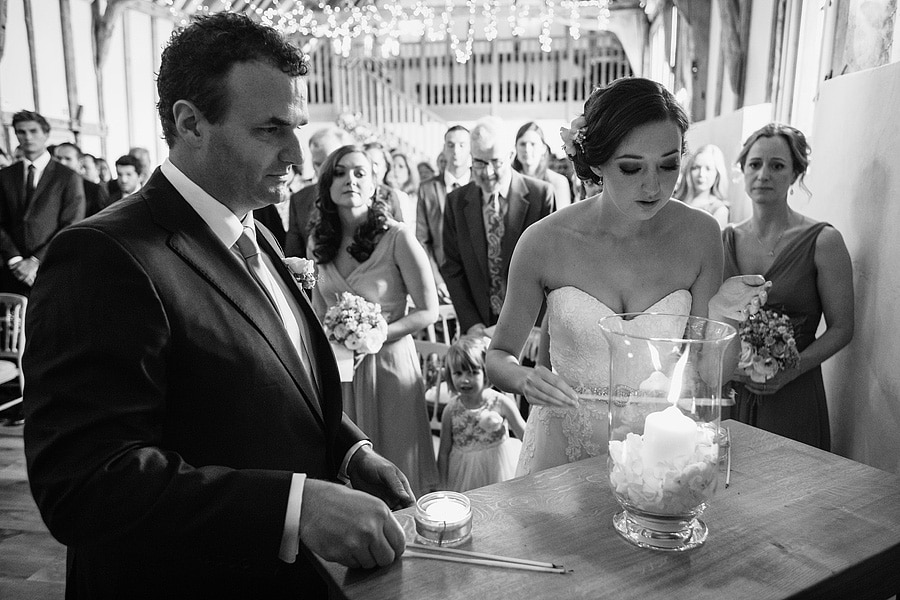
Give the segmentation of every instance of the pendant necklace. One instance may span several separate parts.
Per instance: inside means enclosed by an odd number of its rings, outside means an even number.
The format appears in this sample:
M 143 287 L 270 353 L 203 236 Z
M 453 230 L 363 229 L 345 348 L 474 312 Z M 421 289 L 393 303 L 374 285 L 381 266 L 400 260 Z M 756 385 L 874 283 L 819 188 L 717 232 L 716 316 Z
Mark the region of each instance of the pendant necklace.
M 787 229 L 786 228 L 780 233 L 772 247 L 771 250 L 767 250 L 760 237 L 756 232 L 755 228 L 751 228 L 752 233 L 753 232 L 756 239 L 761 248 L 765 251 L 768 256 L 773 257 L 775 256 L 775 251 L 783 236 Z

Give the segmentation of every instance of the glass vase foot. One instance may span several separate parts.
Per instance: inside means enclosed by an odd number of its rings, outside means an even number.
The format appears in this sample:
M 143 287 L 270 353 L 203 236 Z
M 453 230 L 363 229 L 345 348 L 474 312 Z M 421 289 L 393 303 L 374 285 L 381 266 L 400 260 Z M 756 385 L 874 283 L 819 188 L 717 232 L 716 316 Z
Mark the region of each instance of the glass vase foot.
M 635 515 L 624 510 L 613 517 L 613 525 L 617 532 L 628 541 L 640 547 L 656 550 L 674 552 L 689 550 L 700 546 L 707 540 L 708 528 L 704 522 L 696 518 L 658 518 Z

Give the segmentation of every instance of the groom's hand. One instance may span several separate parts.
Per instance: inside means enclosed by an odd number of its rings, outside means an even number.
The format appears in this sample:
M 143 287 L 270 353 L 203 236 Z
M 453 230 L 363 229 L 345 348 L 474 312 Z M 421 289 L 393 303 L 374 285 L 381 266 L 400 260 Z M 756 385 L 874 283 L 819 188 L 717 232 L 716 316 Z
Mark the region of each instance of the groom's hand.
M 391 462 L 377 453 L 368 446 L 363 446 L 352 457 L 347 467 L 347 474 L 354 489 L 366 492 L 381 499 L 391 510 L 397 510 L 414 505 L 415 498 L 408 481 L 402 471 Z
M 370 568 L 389 565 L 404 552 L 406 544 L 403 529 L 383 502 L 370 494 L 341 485 L 308 478 L 304 485 L 300 525 L 300 539 L 304 545 L 324 559 L 337 562 L 351 568 Z

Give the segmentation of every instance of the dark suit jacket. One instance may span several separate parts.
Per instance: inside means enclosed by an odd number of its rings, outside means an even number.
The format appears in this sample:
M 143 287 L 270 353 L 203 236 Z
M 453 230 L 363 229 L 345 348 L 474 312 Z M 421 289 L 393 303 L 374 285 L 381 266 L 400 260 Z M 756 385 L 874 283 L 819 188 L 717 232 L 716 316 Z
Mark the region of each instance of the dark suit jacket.
M 82 180 L 85 193 L 85 217 L 92 216 L 110 204 L 109 195 L 106 186 L 86 180 Z
M 487 244 L 482 211 L 482 193 L 476 182 L 472 182 L 448 194 L 444 214 L 444 259 L 441 270 L 463 333 L 478 322 L 490 327 L 496 323 L 497 317 L 490 309 L 490 283 L 487 260 Z M 505 222 L 505 231 L 501 246 L 503 262 L 502 274 L 504 278 L 508 276 L 510 260 L 517 241 L 526 228 L 550 213 L 555 201 L 553 188 L 545 182 L 522 175 L 514 171 L 507 199 L 509 204 Z
M 285 236 L 285 254 L 289 256 L 306 257 L 307 241 L 309 229 L 309 222 L 314 210 L 318 188 L 317 184 L 310 184 L 293 194 L 290 199 L 289 226 Z
M 286 232 L 281 217 L 275 205 L 269 205 L 253 211 L 255 220 L 261 223 L 272 233 L 282 250 L 285 248 L 286 236 Z
M 446 200 L 447 192 L 443 174 L 440 174 L 421 183 L 418 192 L 418 205 L 416 213 L 417 220 L 416 227 L 416 237 L 425 249 L 431 263 L 436 282 L 440 285 L 443 281 L 440 271 L 440 266 L 443 261 L 444 254 L 443 243 L 443 206 Z
M 30 293 L 30 288 L 15 279 L 6 266 L 9 259 L 15 256 L 24 258 L 35 257 L 42 262 L 49 242 L 61 229 L 84 218 L 85 200 L 82 176 L 55 160 L 51 159 L 35 186 L 30 206 L 25 207 L 25 163 L 20 161 L 0 171 L 0 256 L 4 282 L 9 279 L 10 287 L 16 287 L 16 283 L 23 289 L 9 289 L 0 291 L 13 291 L 17 293 Z
M 278 274 L 288 282 L 312 332 L 307 344 L 317 359 L 320 392 L 302 376 L 303 368 L 277 313 L 236 255 L 222 244 L 158 169 L 142 190 L 62 233 L 51 244 L 28 307 L 25 363 L 27 372 L 25 449 L 32 492 L 51 533 L 69 548 L 68 590 L 90 598 L 293 597 L 321 583 L 303 555 L 291 566 L 277 559 L 292 472 L 334 481 L 345 453 L 364 436 L 342 412 L 341 385 L 331 349 L 306 298 L 284 266 L 269 234 L 260 226 L 259 246 L 272 257 Z

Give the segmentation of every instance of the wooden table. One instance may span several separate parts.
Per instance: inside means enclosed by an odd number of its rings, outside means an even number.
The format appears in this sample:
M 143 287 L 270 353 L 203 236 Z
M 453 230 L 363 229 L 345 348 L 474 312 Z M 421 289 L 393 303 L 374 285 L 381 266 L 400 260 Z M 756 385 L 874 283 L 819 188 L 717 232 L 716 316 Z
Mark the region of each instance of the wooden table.
M 378 570 L 349 570 L 334 563 L 321 563 L 334 584 L 333 595 L 338 598 L 383 600 L 454 599 L 464 600 L 541 599 L 716 599 L 883 599 L 900 592 L 900 477 L 733 421 L 726 421 L 732 436 L 732 470 L 730 487 L 724 490 L 724 468 L 719 479 L 719 488 L 703 518 L 711 530 L 705 546 L 682 553 L 659 552 L 635 547 L 616 534 L 610 520 L 619 509 L 607 482 L 606 458 L 581 461 L 467 493 L 473 506 L 473 539 L 460 548 L 561 564 L 575 572 L 564 575 L 537 573 L 408 558 Z M 415 540 L 411 508 L 396 513 L 411 541 Z

